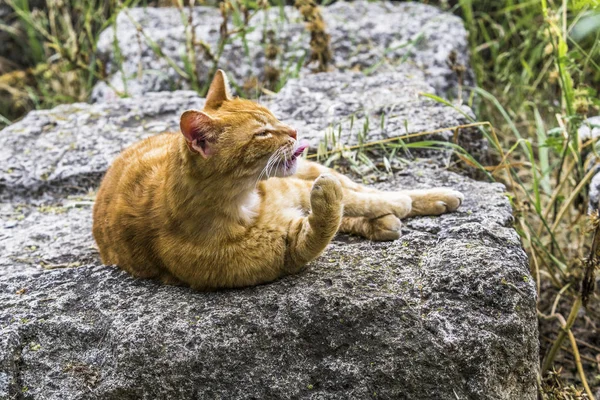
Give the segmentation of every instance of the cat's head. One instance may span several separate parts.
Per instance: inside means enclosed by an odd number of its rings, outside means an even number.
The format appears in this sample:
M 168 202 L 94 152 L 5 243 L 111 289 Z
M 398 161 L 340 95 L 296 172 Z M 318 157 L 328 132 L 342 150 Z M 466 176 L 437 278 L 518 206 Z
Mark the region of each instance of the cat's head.
M 287 176 L 295 173 L 298 158 L 307 146 L 298 142 L 296 130 L 277 120 L 269 110 L 253 101 L 231 97 L 226 73 L 219 69 L 212 81 L 203 111 L 189 110 L 181 115 L 180 127 L 189 149 L 204 168 L 209 168 L 214 171 L 239 177 L 257 177 L 266 178 L 274 176 Z

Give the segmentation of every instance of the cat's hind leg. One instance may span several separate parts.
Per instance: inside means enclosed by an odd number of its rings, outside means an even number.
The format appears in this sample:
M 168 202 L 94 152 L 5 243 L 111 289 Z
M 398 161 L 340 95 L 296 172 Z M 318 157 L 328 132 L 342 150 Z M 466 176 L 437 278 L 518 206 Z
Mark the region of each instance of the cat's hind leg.
M 392 214 L 401 219 L 408 217 L 418 216 L 437 215 L 455 211 L 460 207 L 464 198 L 463 194 L 455 190 L 447 188 L 435 188 L 424 190 L 413 190 L 393 192 L 383 192 L 371 193 L 357 192 L 348 189 L 344 189 L 344 215 L 350 217 L 358 217 L 362 216 L 371 219 L 380 217 L 388 214 Z
M 400 219 L 407 217 L 410 214 L 412 206 L 412 198 L 401 192 L 382 192 L 370 193 L 358 192 L 348 189 L 344 189 L 344 216 L 349 217 L 365 217 L 369 219 L 374 219 L 391 214 Z
M 365 217 L 343 217 L 339 232 L 348 233 L 361 236 L 373 241 L 390 241 L 398 239 L 401 234 L 401 220 L 392 214 L 370 219 Z
M 464 198 L 463 194 L 455 190 L 446 188 L 438 188 L 423 190 L 412 190 L 393 192 L 383 192 L 354 182 L 349 178 L 331 169 L 317 163 L 305 160 L 299 160 L 298 169 L 294 177 L 304 180 L 313 180 L 320 174 L 326 173 L 331 174 L 339 180 L 344 190 L 344 200 L 345 216 L 352 217 L 358 217 L 362 216 L 372 219 L 391 213 L 400 218 L 425 215 L 438 215 L 456 210 L 461 204 Z
M 287 265 L 293 269 L 299 269 L 307 263 L 319 256 L 338 231 L 343 216 L 343 192 L 339 180 L 331 174 L 323 174 L 315 180 L 310 193 L 310 199 L 311 213 L 306 217 L 299 218 L 292 222 L 288 235 Z

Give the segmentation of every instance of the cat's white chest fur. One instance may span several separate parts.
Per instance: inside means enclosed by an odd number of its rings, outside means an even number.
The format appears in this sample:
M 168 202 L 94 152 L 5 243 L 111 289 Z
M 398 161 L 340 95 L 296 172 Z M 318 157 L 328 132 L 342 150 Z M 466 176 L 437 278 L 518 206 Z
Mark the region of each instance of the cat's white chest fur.
M 240 222 L 244 224 L 248 224 L 252 223 L 258 214 L 260 202 L 260 197 L 256 191 L 252 191 L 247 194 L 239 199 L 240 201 L 233 207 L 232 212 L 234 218 Z

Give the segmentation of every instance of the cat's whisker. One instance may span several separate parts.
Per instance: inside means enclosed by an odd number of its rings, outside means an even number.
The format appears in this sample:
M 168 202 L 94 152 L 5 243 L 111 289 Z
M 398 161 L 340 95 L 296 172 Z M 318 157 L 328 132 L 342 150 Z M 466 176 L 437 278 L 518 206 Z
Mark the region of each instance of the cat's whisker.
M 278 170 L 282 160 L 284 159 L 280 157 L 279 157 L 276 165 L 274 169 L 275 169 L 276 173 Z
M 280 156 L 281 149 L 278 149 L 274 154 L 273 162 L 272 162 L 270 167 L 267 172 L 268 179 L 269 178 L 272 176 L 270 175 L 274 168 L 276 172 L 276 170 L 275 165 L 278 165 L 279 164 Z
M 267 180 L 270 176 L 270 171 L 273 165 L 277 159 L 278 157 L 279 149 L 278 149 L 271 155 L 267 163 L 266 170 Z
M 270 171 L 275 161 L 278 157 L 278 154 L 281 149 L 279 149 L 273 153 L 269 158 L 266 165 L 265 166 L 259 175 L 255 183 L 254 187 L 256 188 L 257 185 L 260 180 L 266 175 L 268 180 L 270 177 Z
M 282 165 L 282 163 L 286 170 L 289 168 L 289 162 L 293 160 L 294 149 L 293 146 L 285 146 L 277 149 L 269 158 L 265 166 L 261 171 L 256 180 L 254 185 L 255 189 L 259 182 L 265 177 L 268 179 L 272 177 L 272 174 L 277 174 L 277 172 Z
M 261 179 L 265 174 L 271 160 L 270 157 L 265 166 L 262 170 L 258 177 L 257 182 L 261 180 Z
M 264 168 L 263 168 L 256 181 L 254 186 L 255 188 L 258 183 L 266 173 L 267 169 L 269 165 L 270 159 L 269 159 L 267 163 Z
M 278 150 L 269 158 L 268 164 L 267 162 L 266 173 L 267 179 L 271 178 L 270 174 L 273 166 L 277 158 Z
M 284 152 L 285 162 L 285 166 L 288 167 L 288 162 L 293 160 L 294 148 L 293 146 L 288 146 L 290 147 L 286 147 L 286 151 Z

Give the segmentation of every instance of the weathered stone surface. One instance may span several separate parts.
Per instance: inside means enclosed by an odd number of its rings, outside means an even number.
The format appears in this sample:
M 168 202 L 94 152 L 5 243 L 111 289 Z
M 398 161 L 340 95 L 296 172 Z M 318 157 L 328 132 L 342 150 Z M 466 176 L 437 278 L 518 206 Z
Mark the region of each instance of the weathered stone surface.
M 371 73 L 393 71 L 403 64 L 409 64 L 422 71 L 428 84 L 432 86 L 437 94 L 443 96 L 457 92 L 458 77 L 448 63 L 451 53 L 456 55 L 456 63 L 466 67 L 463 84 L 473 84 L 473 74 L 469 67 L 467 33 L 460 18 L 441 11 L 434 7 L 417 3 L 358 2 L 338 2 L 322 9 L 334 56 L 333 68 L 339 70 L 359 69 Z M 165 57 L 157 56 L 148 39 L 137 31 L 136 24 L 140 25 L 149 39 L 158 45 L 163 53 L 185 72 L 184 57 L 186 53 L 184 28 L 180 12 L 174 8 L 134 8 L 121 13 L 117 19 L 116 39 L 114 30 L 110 28 L 103 32 L 98 43 L 99 54 L 107 63 L 111 75 L 109 82 L 112 87 L 133 96 L 149 92 L 191 88 L 190 84 L 170 64 Z M 264 77 L 266 59 L 264 55 L 264 31 L 273 29 L 282 52 L 275 65 L 278 69 L 296 71 L 303 76 L 310 71 L 310 67 L 297 68 L 307 56 L 309 36 L 297 11 L 288 6 L 283 9 L 286 18 L 280 18 L 280 10 L 275 8 L 265 13 L 259 13 L 251 21 L 251 27 L 257 28 L 246 35 L 247 53 L 242 39 L 239 35 L 226 45 L 218 66 L 225 69 L 240 86 L 251 76 Z M 193 13 L 196 37 L 205 42 L 216 52 L 220 35 L 219 30 L 222 19 L 217 9 L 210 7 L 195 7 Z M 207 81 L 215 63 L 204 54 L 199 54 L 196 61 L 202 84 Z M 92 101 L 113 101 L 118 97 L 106 83 L 99 83 L 92 94 Z
M 316 399 L 362 398 L 454 399 L 459 398 L 536 399 L 537 325 L 535 314 L 535 289 L 529 275 L 527 258 L 511 225 L 511 210 L 501 185 L 476 182 L 455 174 L 418 165 L 376 185 L 382 189 L 429 187 L 435 185 L 456 187 L 467 195 L 460 211 L 434 218 L 417 218 L 406 221 L 404 236 L 396 242 L 374 243 L 344 235 L 336 238 L 323 255 L 302 274 L 254 288 L 201 294 L 182 287 L 162 286 L 147 280 L 136 280 L 113 267 L 102 267 L 94 256 L 90 235 L 91 213 L 90 207 L 69 207 L 52 230 L 55 247 L 82 249 L 60 259 L 61 264 L 81 262 L 83 266 L 46 271 L 32 268 L 27 272 L 14 272 L 0 277 L 0 398 L 169 399 L 208 398 L 257 399 L 311 398 Z M 34 232 L 28 216 L 10 229 L 25 245 Z M 47 211 L 36 216 L 41 235 L 56 221 L 56 215 Z
M 165 131 L 178 131 L 178 116 L 187 109 L 203 107 L 204 101 L 191 91 L 149 93 L 134 99 L 121 99 L 110 103 L 64 105 L 50 110 L 32 112 L 21 121 L 0 131 L 0 159 L 6 160 L 0 166 L 0 199 L 18 195 L 45 194 L 52 192 L 85 193 L 96 184 L 111 162 L 123 148 L 145 137 Z M 422 80 L 422 72 L 406 67 L 402 72 L 384 73 L 369 78 L 357 73 L 331 73 L 307 76 L 290 82 L 285 88 L 274 96 L 260 99 L 282 120 L 297 128 L 301 138 L 310 141 L 312 152 L 316 152 L 320 143 L 327 143 L 329 149 L 341 143 L 349 145 L 412 133 L 452 127 L 469 122 L 462 113 L 473 114 L 465 105 L 461 112 L 419 95 L 432 89 Z M 486 159 L 487 143 L 478 130 L 471 128 L 460 130 L 459 143 L 480 159 Z M 432 139 L 452 141 L 453 131 L 449 130 L 414 140 Z M 449 152 L 438 153 L 441 162 L 448 162 Z M 410 157 L 403 152 L 398 152 L 404 157 Z
M 45 194 L 58 191 L 85 193 L 96 185 L 114 157 L 127 146 L 141 139 L 161 132 L 178 129 L 180 113 L 187 109 L 202 107 L 204 103 L 194 92 L 181 92 L 149 93 L 139 100 L 123 99 L 117 102 L 98 105 L 80 104 L 63 105 L 50 110 L 35 111 L 30 113 L 22 120 L 0 131 L 0 189 L 0 199 L 22 195 Z
M 322 144 L 326 143 L 329 149 L 338 145 L 348 146 L 415 133 L 426 132 L 468 124 L 474 115 L 466 105 L 455 109 L 423 96 L 424 93 L 433 93 L 433 89 L 425 80 L 421 71 L 406 65 L 399 67 L 396 72 L 382 73 L 367 77 L 359 73 L 341 72 L 321 74 L 310 74 L 300 79 L 291 80 L 280 92 L 273 96 L 260 99 L 278 117 L 293 124 L 305 139 L 309 140 L 314 152 Z M 465 128 L 459 130 L 458 143 L 479 160 L 484 160 L 489 156 L 487 142 L 477 128 Z M 437 133 L 413 138 L 404 142 L 431 140 L 449 142 L 453 140 L 454 130 L 450 129 Z
M 66 105 L 47 111 L 36 111 L 0 133 L 0 398 L 63 399 L 186 399 L 190 398 L 283 399 L 290 398 L 535 399 L 538 353 L 535 293 L 526 256 L 511 225 L 511 210 L 501 185 L 478 182 L 437 168 L 440 160 L 418 163 L 376 184 L 381 190 L 444 186 L 460 189 L 467 197 L 459 212 L 438 217 L 406 220 L 403 238 L 391 243 L 374 243 L 341 234 L 304 273 L 251 289 L 203 293 L 133 278 L 113 267 L 101 265 L 91 235 L 93 193 L 109 164 L 124 147 L 147 136 L 178 128 L 178 117 L 183 110 L 203 107 L 204 100 L 191 91 L 146 93 L 186 86 L 174 80 L 173 72 L 144 45 L 135 48 L 136 33 L 121 14 L 117 35 L 130 41 L 123 48 L 126 75 L 138 70 L 138 65 L 155 70 L 128 84 L 141 96 L 98 103 Z M 303 72 L 274 96 L 261 99 L 282 120 L 297 127 L 314 152 L 320 143 L 347 145 L 410 133 L 448 128 L 467 122 L 468 107 L 460 112 L 419 96 L 419 92 L 442 93 L 455 86 L 445 60 L 453 49 L 466 65 L 466 39 L 460 21 L 431 7 L 415 4 L 356 4 L 337 3 L 324 11 L 332 35 L 338 71 L 315 75 Z M 165 52 L 180 62 L 183 39 L 179 15 L 171 10 L 131 10 Z M 263 71 L 259 29 L 248 35 L 251 62 L 246 61 L 241 41 L 227 46 L 225 67 L 237 80 Z M 285 41 L 284 63 L 302 56 L 307 37 L 301 23 L 291 20 L 276 30 Z M 195 19 L 204 21 L 197 34 L 214 45 L 218 27 L 214 9 L 197 7 Z M 465 130 L 463 143 L 478 155 L 486 153 L 486 144 L 476 130 Z M 386 56 L 373 75 L 339 71 L 378 64 Z M 103 36 L 100 48 L 107 52 L 112 42 L 109 30 Z M 453 132 L 445 130 L 428 138 L 450 141 Z M 400 46 L 418 37 L 423 32 L 422 39 L 412 46 Z M 398 24 L 376 24 L 384 18 Z
M 91 209 L 93 205 L 93 197 L 72 197 L 67 199 L 61 199 L 45 204 L 39 201 L 18 203 L 17 204 L 1 203 L 0 208 L 2 219 L 0 223 L 0 278 L 21 271 L 32 272 L 31 267 L 60 268 L 77 266 L 97 261 L 98 257 L 93 243 L 91 231 Z

